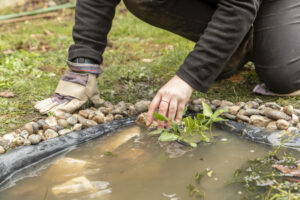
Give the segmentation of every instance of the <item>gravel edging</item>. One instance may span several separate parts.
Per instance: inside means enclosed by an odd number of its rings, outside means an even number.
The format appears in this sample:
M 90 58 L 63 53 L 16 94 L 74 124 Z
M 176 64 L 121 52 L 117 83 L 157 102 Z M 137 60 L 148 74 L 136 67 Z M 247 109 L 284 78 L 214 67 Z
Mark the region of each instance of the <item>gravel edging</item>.
M 53 156 L 67 151 L 83 143 L 94 139 L 109 133 L 123 127 L 129 126 L 135 124 L 136 116 L 125 119 L 117 120 L 85 129 L 76 132 L 72 132 L 68 134 L 41 142 L 37 145 L 21 146 L 0 156 L 0 189 L 10 181 L 12 180 L 12 177 L 16 176 L 23 171 L 28 168 L 38 164 L 44 160 Z

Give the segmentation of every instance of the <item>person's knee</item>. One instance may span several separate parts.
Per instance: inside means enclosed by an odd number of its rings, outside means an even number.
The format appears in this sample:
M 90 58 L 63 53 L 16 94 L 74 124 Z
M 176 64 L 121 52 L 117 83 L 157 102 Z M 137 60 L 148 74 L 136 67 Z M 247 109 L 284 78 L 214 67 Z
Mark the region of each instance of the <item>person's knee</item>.
M 261 68 L 256 69 L 257 72 L 262 82 L 267 86 L 270 91 L 281 94 L 287 94 L 295 91 L 300 89 L 299 87 L 298 89 L 296 83 L 295 85 L 296 80 L 294 80 L 294 73 L 288 70 L 290 68 L 286 67 L 283 67 L 285 68 L 265 69 L 259 69 Z

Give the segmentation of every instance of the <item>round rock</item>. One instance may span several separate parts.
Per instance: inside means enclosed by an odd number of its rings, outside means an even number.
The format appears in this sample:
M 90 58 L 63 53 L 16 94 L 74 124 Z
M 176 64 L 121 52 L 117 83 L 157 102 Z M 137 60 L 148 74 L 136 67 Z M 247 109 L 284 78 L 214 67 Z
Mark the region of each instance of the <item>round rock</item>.
M 290 116 L 292 116 L 293 112 L 293 106 L 291 105 L 287 105 L 289 106 L 285 106 L 283 109 L 283 112 L 289 115 Z
M 49 116 L 51 117 L 47 117 L 45 120 L 46 124 L 51 127 L 53 127 L 57 125 L 57 121 L 55 117 L 53 116 Z
M 59 119 L 57 122 L 60 127 L 65 128 L 69 125 L 68 124 L 67 120 L 63 119 Z
M 29 132 L 26 130 L 22 130 L 20 134 L 20 136 L 24 138 L 25 139 L 27 139 L 29 135 Z
M 267 118 L 259 115 L 253 115 L 250 117 L 251 123 L 255 126 L 265 128 L 270 121 L 271 120 Z
M 151 102 L 146 100 L 141 100 L 143 101 L 140 101 L 136 103 L 135 104 L 134 106 L 137 113 L 142 113 L 148 111 L 148 107 Z
M 54 138 L 58 136 L 58 133 L 55 131 L 51 129 L 47 129 L 44 133 L 44 137 L 45 135 L 46 139 L 49 139 Z
M 236 106 L 232 106 L 228 108 L 229 113 L 233 115 L 236 115 L 241 108 L 240 106 L 234 105 Z
M 291 120 L 291 117 L 283 112 L 276 110 L 268 108 L 269 109 L 266 109 L 263 113 L 265 116 L 269 118 L 274 120 L 278 120 L 283 119 L 288 121 Z
M 285 121 L 287 120 L 281 119 L 277 121 L 276 124 L 278 129 L 283 130 L 287 130 L 288 129 L 290 125 L 289 122 Z
M 71 125 L 73 125 L 77 124 L 78 120 L 77 115 L 73 115 L 67 119 L 67 123 Z
M 40 143 L 42 139 L 41 135 L 35 134 L 31 135 L 30 135 L 28 139 L 30 142 L 30 143 L 34 145 Z
M 75 124 L 73 128 L 71 129 L 74 131 L 78 131 L 82 130 L 82 124 Z
M 266 128 L 272 130 L 277 130 L 277 128 L 276 121 L 273 121 L 269 123 Z
M 1 146 L 0 147 L 0 154 L 4 154 L 5 153 L 5 149 Z
M 31 123 L 28 123 L 24 125 L 23 130 L 26 130 L 29 134 L 30 135 L 34 133 L 34 131 L 33 127 Z
M 98 122 L 96 123 L 100 124 L 104 123 L 105 118 L 104 120 L 105 116 L 103 114 L 101 115 L 100 114 L 96 115 L 93 119 L 93 121 Z
M 71 130 L 67 129 L 63 129 L 61 130 L 57 133 L 61 136 L 67 134 L 71 132 Z

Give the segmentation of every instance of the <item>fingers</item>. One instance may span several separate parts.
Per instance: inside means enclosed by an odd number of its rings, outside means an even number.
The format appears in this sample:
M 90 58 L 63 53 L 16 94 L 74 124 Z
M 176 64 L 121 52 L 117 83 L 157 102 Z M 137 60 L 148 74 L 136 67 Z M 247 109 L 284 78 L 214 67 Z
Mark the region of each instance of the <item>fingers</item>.
M 178 104 L 178 100 L 174 98 L 175 99 L 172 99 L 169 105 L 168 112 L 168 117 L 169 121 L 173 121 L 175 118 L 177 110 Z
M 177 122 L 175 123 L 180 123 L 182 119 L 185 107 L 185 103 L 184 102 L 180 102 L 178 105 L 176 117 L 175 121 Z
M 168 99 L 163 99 L 160 101 L 159 108 L 159 114 L 164 115 L 162 116 L 167 116 L 168 112 L 169 104 L 170 100 Z M 158 121 L 158 128 L 164 128 L 165 122 L 161 121 Z
M 161 100 L 161 95 L 159 94 L 157 94 L 150 104 L 148 109 L 147 120 L 147 124 L 145 125 L 149 126 L 151 124 L 153 120 L 153 116 L 155 111 L 158 107 Z

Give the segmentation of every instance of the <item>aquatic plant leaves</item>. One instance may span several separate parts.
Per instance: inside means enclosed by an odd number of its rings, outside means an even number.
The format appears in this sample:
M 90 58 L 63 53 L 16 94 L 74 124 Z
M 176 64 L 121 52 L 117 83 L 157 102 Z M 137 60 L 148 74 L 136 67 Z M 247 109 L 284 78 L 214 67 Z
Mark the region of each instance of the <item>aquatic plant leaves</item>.
M 165 142 L 169 142 L 177 140 L 179 136 L 172 133 L 167 132 L 163 132 L 158 139 L 160 141 Z
M 152 131 L 147 134 L 151 135 L 156 135 L 160 134 L 165 130 L 163 129 L 159 129 Z
M 209 105 L 204 102 L 202 102 L 203 109 L 203 113 L 205 116 L 210 117 L 213 115 L 213 112 L 209 106 Z
M 213 113 L 211 117 L 213 122 L 223 121 L 227 121 L 225 119 L 221 118 L 218 117 L 225 112 L 229 112 L 228 111 L 227 109 L 219 109 L 217 110 Z
M 154 115 L 157 120 L 162 121 L 168 121 L 168 118 L 163 115 L 162 115 L 157 112 L 155 112 Z

